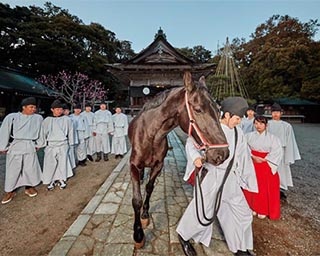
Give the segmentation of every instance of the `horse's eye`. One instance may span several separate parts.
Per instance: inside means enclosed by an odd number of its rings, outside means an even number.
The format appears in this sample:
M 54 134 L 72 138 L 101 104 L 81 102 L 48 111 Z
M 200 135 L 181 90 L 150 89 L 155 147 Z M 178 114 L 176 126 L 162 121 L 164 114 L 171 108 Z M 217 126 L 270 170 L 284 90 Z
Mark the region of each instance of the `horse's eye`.
M 202 112 L 201 108 L 197 106 L 198 107 L 195 107 L 193 108 L 196 113 L 201 113 Z

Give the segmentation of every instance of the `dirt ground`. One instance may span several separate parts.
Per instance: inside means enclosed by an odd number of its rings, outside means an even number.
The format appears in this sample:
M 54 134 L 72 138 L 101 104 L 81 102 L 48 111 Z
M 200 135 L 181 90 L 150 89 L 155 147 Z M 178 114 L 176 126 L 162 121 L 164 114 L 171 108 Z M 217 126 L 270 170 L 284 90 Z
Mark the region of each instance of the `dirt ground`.
M 78 167 L 74 176 L 68 182 L 68 187 L 64 191 L 57 188 L 53 191 L 47 191 L 45 186 L 41 185 L 37 187 L 39 193 L 37 197 L 31 199 L 25 195 L 23 189 L 19 190 L 13 201 L 5 205 L 0 205 L 0 256 L 46 255 L 74 221 L 85 206 L 90 200 L 120 160 L 111 158 L 109 162 L 89 163 L 87 167 Z M 294 182 L 294 187 L 289 189 L 287 201 L 282 202 L 282 215 L 279 221 L 262 220 L 255 218 L 253 223 L 255 252 L 257 256 L 269 255 L 274 256 L 290 256 L 297 255 L 310 256 L 320 255 L 320 160 L 320 124 L 295 124 L 294 128 L 301 155 L 303 160 L 297 162 L 292 167 Z M 3 197 L 3 173 L 0 173 L 0 196 Z M 3 170 L 3 159 L 0 169 Z
M 296 255 L 311 256 L 320 256 L 320 188 L 319 184 L 320 180 L 320 124 L 295 124 L 293 125 L 302 160 L 296 162 L 291 168 L 293 177 L 294 187 L 290 188 L 287 194 L 287 200 L 281 202 L 281 219 L 278 221 L 262 220 L 255 218 L 253 227 L 254 235 L 254 244 L 257 255 L 282 255 L 291 256 Z
M 0 255 L 21 256 L 28 255 L 32 256 L 41 255 L 47 255 L 56 243 L 75 220 L 86 205 L 91 199 L 112 171 L 120 161 L 111 156 L 109 162 L 87 163 L 87 167 L 78 167 L 76 168 L 74 177 L 70 178 L 66 189 L 61 190 L 57 187 L 52 191 L 47 191 L 44 185 L 37 186 L 38 196 L 31 198 L 24 194 L 24 189 L 21 188 L 11 202 L 5 205 L 0 205 Z M 3 195 L 3 184 L 1 184 L 1 199 Z

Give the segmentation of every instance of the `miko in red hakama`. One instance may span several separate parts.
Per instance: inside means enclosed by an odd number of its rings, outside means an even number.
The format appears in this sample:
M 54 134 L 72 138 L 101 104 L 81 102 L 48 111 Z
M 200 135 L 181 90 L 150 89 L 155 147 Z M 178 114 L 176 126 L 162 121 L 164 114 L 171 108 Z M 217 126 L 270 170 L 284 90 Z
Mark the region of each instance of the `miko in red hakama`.
M 280 181 L 278 172 L 273 174 L 269 165 L 268 162 L 257 163 L 255 161 L 254 164 L 258 186 L 259 192 L 255 193 L 244 190 L 243 191 L 250 208 L 258 214 L 268 216 L 271 220 L 276 220 L 280 218 Z M 260 152 L 252 150 L 251 153 L 252 155 L 264 158 L 267 156 L 268 152 Z

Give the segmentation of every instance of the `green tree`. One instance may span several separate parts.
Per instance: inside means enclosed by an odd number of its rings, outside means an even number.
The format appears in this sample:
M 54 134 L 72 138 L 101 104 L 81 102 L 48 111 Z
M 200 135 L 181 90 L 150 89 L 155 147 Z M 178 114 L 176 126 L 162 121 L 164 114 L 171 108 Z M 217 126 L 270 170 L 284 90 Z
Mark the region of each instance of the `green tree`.
M 115 33 L 106 29 L 98 23 L 93 23 L 86 25 L 77 17 L 67 11 L 48 2 L 42 8 L 34 6 L 26 7 L 16 7 L 11 9 L 9 5 L 0 4 L 0 65 L 20 70 L 34 77 L 38 77 L 42 75 L 56 74 L 63 70 L 74 73 L 79 72 L 88 75 L 91 79 L 95 79 L 101 81 L 109 92 L 107 96 L 112 97 L 117 93 L 117 85 L 118 81 L 110 74 L 106 72 L 105 64 L 125 61 L 134 55 L 130 42 L 126 41 L 121 41 L 117 39 Z
M 198 63 L 205 63 L 209 61 L 211 59 L 212 55 L 211 51 L 208 50 L 203 47 L 204 46 L 199 45 L 198 46 L 194 46 L 193 48 L 186 47 L 182 48 L 176 48 L 180 53 L 192 60 Z
M 306 23 L 301 23 L 298 19 L 285 16 L 274 15 L 265 23 L 258 26 L 252 35 L 252 39 L 247 43 L 243 43 L 236 46 L 238 50 L 236 53 L 236 57 L 241 68 L 241 76 L 247 86 L 250 90 L 251 96 L 258 100 L 262 99 L 266 100 L 283 97 L 300 97 L 303 84 L 311 72 L 310 63 L 319 64 L 319 60 L 312 59 L 312 44 L 314 44 L 313 37 L 317 31 L 319 26 L 317 20 L 311 20 Z

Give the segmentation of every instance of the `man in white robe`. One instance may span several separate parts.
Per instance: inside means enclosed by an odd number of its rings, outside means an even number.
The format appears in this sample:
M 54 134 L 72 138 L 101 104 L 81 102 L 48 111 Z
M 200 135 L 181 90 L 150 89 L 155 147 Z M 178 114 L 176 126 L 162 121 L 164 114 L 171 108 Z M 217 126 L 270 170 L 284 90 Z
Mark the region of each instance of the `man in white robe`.
M 201 152 L 195 147 L 193 138 L 187 138 L 186 151 L 188 160 L 184 179 L 188 180 L 192 173 L 195 167 L 199 168 L 203 165 L 208 171 L 201 184 L 204 201 L 204 209 L 201 205 L 200 194 L 198 188 L 198 210 L 201 221 L 207 223 L 202 214 L 203 209 L 208 219 L 213 216 L 215 202 L 218 190 L 221 184 L 228 165 L 234 156 L 234 161 L 230 172 L 226 180 L 222 194 L 220 209 L 217 214 L 218 219 L 226 240 L 229 250 L 237 255 L 251 255 L 249 250 L 253 250 L 252 218 L 252 212 L 248 205 L 241 188 L 254 192 L 258 192 L 256 177 L 248 146 L 243 133 L 241 129 L 237 126 L 240 122 L 243 115 L 248 106 L 246 101 L 240 97 L 230 97 L 222 102 L 223 117 L 221 120 L 221 125 L 226 137 L 229 147 L 230 154 L 223 164 L 215 166 L 207 162 L 203 164 L 203 152 Z M 199 222 L 197 217 L 195 196 L 189 204 L 176 229 L 179 235 L 179 240 L 186 255 L 197 255 L 189 240 L 192 239 L 197 243 L 201 243 L 208 247 L 210 243 L 212 235 L 212 224 L 204 226 Z M 237 131 L 237 143 L 235 146 L 235 128 Z
M 67 116 L 72 122 L 73 128 L 73 133 L 74 131 L 73 138 L 73 144 L 69 145 L 68 155 L 70 160 L 70 162 L 72 169 L 76 168 L 76 160 L 77 162 L 75 151 L 75 145 L 78 144 L 78 138 L 76 132 L 76 125 L 72 120 L 70 117 L 70 109 L 67 104 L 63 104 L 63 115 Z
M 117 112 L 113 115 L 113 119 L 114 131 L 112 134 L 113 135 L 112 140 L 112 146 L 111 153 L 115 154 L 115 158 L 122 158 L 125 153 L 127 152 L 126 137 L 128 133 L 128 119 L 126 115 L 122 113 L 122 111 L 120 107 L 116 107 L 115 112 Z
M 59 185 L 60 189 L 64 189 L 67 185 L 66 182 L 68 178 L 73 176 L 72 168 L 68 152 L 70 149 L 70 145 L 74 145 L 74 135 L 73 126 L 72 122 L 68 116 L 63 115 L 63 104 L 59 100 L 55 100 L 51 105 L 51 109 L 53 116 L 48 117 L 43 121 L 41 131 L 41 146 L 45 147 L 44 159 L 43 174 L 43 184 L 46 184 L 49 191 L 54 189 L 55 185 Z
M 90 130 L 90 134 L 88 139 L 86 141 L 87 159 L 92 162 L 93 161 L 93 157 L 92 156 L 96 153 L 96 149 L 95 140 L 93 134 L 94 118 L 94 114 L 91 110 L 91 108 L 90 104 L 86 104 L 85 109 L 81 114 L 82 115 L 86 118 L 89 125 Z
M 241 120 L 240 127 L 243 131 L 245 135 L 246 134 L 255 131 L 254 121 L 255 115 L 255 109 L 253 107 L 249 107 L 246 112 L 246 116 Z
M 86 146 L 87 142 L 85 142 L 89 139 L 90 133 L 90 128 L 86 118 L 82 115 L 81 114 L 81 108 L 80 104 L 76 104 L 74 108 L 74 113 L 69 116 L 72 120 L 74 124 L 76 134 L 78 139 L 78 143 L 75 145 L 75 149 L 76 157 L 80 166 L 86 166 L 87 153 Z
M 100 105 L 100 109 L 94 113 L 94 117 L 93 136 L 95 136 L 96 147 L 97 151 L 97 157 L 95 161 L 98 162 L 101 160 L 102 154 L 105 161 L 108 161 L 108 154 L 111 150 L 110 145 L 110 135 L 113 131 L 113 124 L 111 111 L 107 110 L 107 107 L 105 103 L 101 103 Z
M 290 166 L 290 164 L 294 164 L 296 160 L 300 160 L 301 158 L 297 144 L 295 138 L 294 132 L 292 126 L 287 122 L 281 120 L 282 110 L 280 104 L 274 103 L 271 108 L 272 120 L 269 120 L 267 130 L 271 133 L 277 136 L 280 140 L 282 145 L 283 153 L 283 157 L 278 169 L 279 174 L 280 178 L 280 187 L 281 189 L 280 194 L 282 199 L 286 198 L 284 191 L 288 190 L 288 186 L 293 186 L 292 176 Z
M 28 196 L 33 197 L 37 195 L 37 191 L 34 187 L 40 183 L 42 178 L 42 174 L 36 151 L 38 150 L 37 141 L 39 139 L 41 123 L 42 123 L 43 119 L 41 115 L 35 114 L 36 108 L 36 98 L 30 97 L 21 101 L 22 112 L 12 113 L 6 116 L 2 123 L 0 130 L 0 153 L 6 153 L 6 164 L 5 187 L 4 189 L 6 193 L 2 200 L 2 204 L 9 203 L 15 195 L 15 190 L 21 186 L 25 186 L 25 192 Z M 14 140 L 10 143 L 10 136 Z

